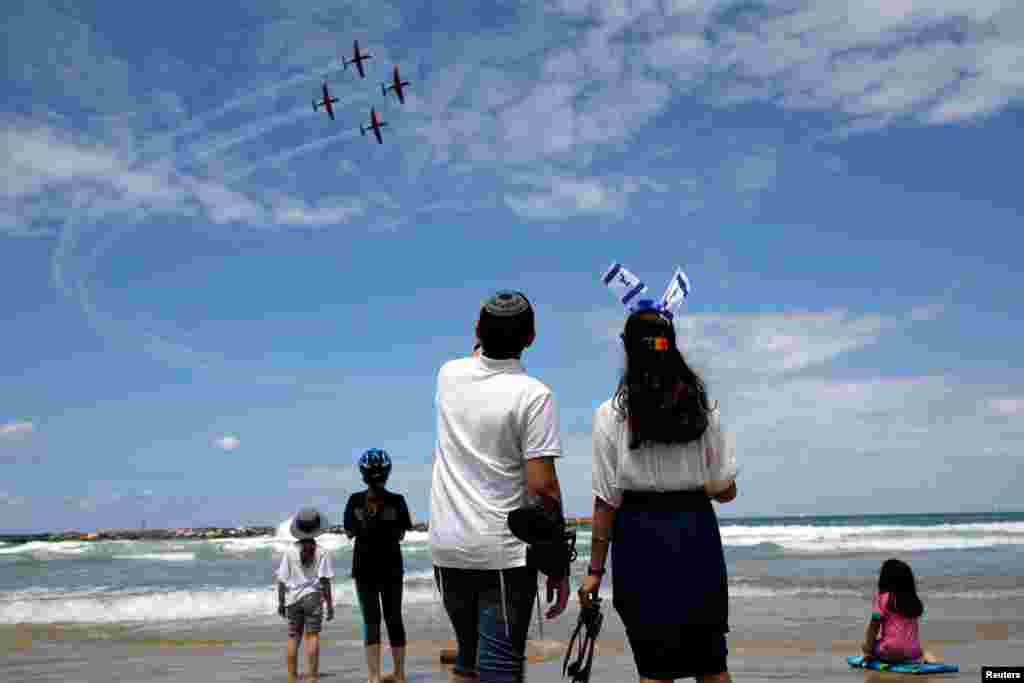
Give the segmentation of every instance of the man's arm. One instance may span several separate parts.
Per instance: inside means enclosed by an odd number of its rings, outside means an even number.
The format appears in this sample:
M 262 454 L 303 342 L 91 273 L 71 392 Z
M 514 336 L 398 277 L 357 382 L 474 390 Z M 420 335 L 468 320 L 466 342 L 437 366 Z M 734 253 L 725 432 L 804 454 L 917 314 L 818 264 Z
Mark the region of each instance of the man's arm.
M 560 485 L 555 468 L 553 457 L 539 457 L 527 459 L 527 488 L 528 494 L 531 498 L 538 499 L 548 512 L 556 512 L 562 515 L 562 498 Z
M 554 457 L 538 457 L 527 460 L 527 490 L 531 498 L 539 501 L 548 512 L 554 512 L 564 519 L 561 490 L 554 464 Z M 555 602 L 546 613 L 546 618 L 553 619 L 565 610 L 568 600 L 569 589 L 568 574 L 557 579 L 547 576 L 547 602 Z

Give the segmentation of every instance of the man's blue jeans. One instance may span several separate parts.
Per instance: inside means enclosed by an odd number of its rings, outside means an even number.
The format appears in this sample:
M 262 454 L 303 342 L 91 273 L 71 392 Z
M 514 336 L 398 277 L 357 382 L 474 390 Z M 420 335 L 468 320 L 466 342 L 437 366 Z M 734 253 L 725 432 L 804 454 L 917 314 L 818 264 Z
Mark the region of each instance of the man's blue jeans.
M 519 683 L 524 680 L 526 642 L 533 606 L 537 592 L 537 570 L 524 567 L 500 570 L 475 570 L 435 567 L 435 578 L 442 592 L 443 602 L 456 634 L 458 650 L 454 671 L 459 674 L 479 673 L 480 683 Z M 502 576 L 504 584 L 504 610 L 502 606 Z

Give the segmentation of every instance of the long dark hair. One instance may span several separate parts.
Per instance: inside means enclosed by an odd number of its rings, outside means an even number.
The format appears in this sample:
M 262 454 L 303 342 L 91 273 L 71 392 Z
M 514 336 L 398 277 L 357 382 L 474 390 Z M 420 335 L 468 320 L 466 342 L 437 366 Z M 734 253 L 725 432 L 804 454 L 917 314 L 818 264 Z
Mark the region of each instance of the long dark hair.
M 884 562 L 881 568 L 878 584 L 878 594 L 886 593 L 890 594 L 889 608 L 900 615 L 912 619 L 918 619 L 923 613 L 924 609 L 921 601 L 917 594 L 914 576 L 912 571 L 908 564 L 896 559 L 889 559 Z
M 626 354 L 625 371 L 620 381 L 614 401 L 617 411 L 627 419 L 630 437 L 629 448 L 636 449 L 647 443 L 687 443 L 699 439 L 707 429 L 710 406 L 703 381 L 688 365 L 677 347 L 674 326 L 665 316 L 650 310 L 633 313 L 627 320 L 622 337 Z

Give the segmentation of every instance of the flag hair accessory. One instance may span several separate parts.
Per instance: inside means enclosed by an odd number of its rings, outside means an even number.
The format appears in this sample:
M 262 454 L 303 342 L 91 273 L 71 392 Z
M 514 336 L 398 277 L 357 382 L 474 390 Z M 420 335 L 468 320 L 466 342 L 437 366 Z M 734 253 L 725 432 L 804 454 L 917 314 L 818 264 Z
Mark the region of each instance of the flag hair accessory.
M 660 301 L 655 302 L 654 300 L 640 297 L 648 290 L 646 284 L 637 276 L 625 268 L 618 262 L 614 262 L 608 270 L 601 276 L 602 281 L 630 314 L 646 310 L 655 311 L 665 316 L 669 321 L 673 320 L 675 312 L 688 299 L 691 289 L 689 279 L 681 268 L 677 267 Z

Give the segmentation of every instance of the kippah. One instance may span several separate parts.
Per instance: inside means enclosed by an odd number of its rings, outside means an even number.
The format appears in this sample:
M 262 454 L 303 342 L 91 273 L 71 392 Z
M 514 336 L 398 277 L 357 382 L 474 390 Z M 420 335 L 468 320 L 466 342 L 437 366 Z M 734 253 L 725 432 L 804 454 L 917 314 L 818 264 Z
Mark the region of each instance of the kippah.
M 507 290 L 501 290 L 496 293 L 484 303 L 484 310 L 491 315 L 498 317 L 511 317 L 516 316 L 530 309 L 530 305 L 526 298 L 519 292 Z

